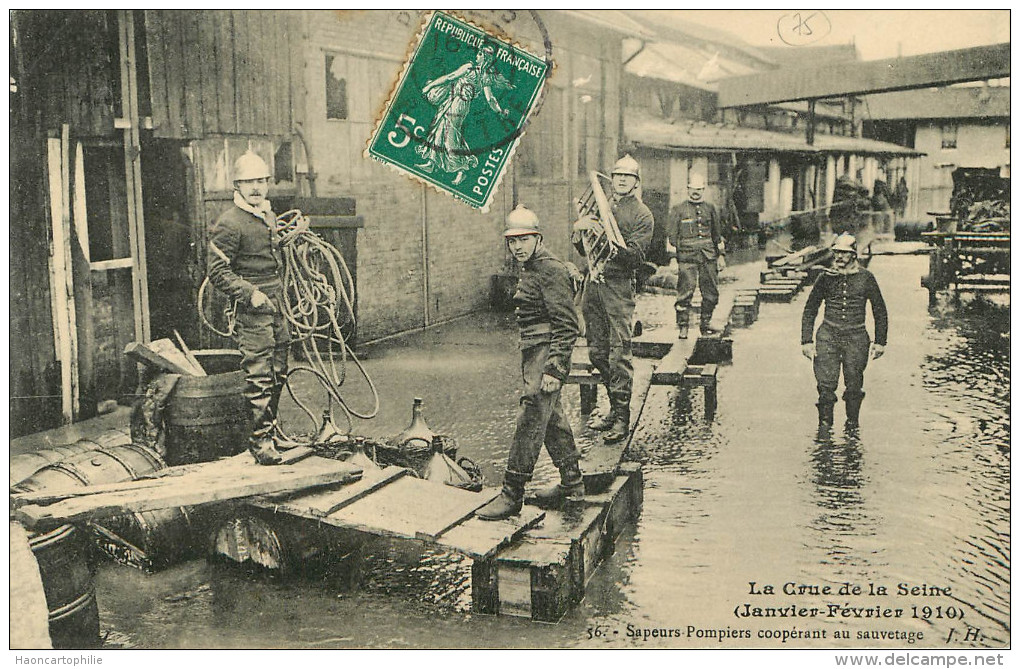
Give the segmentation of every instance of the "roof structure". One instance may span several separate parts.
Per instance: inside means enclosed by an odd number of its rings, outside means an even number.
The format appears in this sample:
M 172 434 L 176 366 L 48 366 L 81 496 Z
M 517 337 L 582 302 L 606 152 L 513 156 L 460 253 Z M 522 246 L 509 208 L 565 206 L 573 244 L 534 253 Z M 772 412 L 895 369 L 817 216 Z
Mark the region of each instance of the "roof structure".
M 654 33 L 658 39 L 678 44 L 690 44 L 694 41 L 704 45 L 709 44 L 723 51 L 738 53 L 743 56 L 755 60 L 762 69 L 774 67 L 775 63 L 758 49 L 750 45 L 733 33 L 684 20 L 672 11 L 662 10 L 630 10 L 621 12 Z
M 975 87 L 947 87 L 936 89 L 926 89 L 871 95 L 866 97 L 865 118 L 872 120 L 925 119 L 950 118 L 1010 117 L 1010 87 Z
M 823 134 L 815 134 L 814 145 L 808 145 L 803 135 L 727 125 L 715 125 L 693 122 L 671 123 L 665 120 L 646 116 L 642 118 L 629 114 L 625 119 L 625 137 L 635 144 L 649 148 L 691 150 L 714 152 L 738 150 L 742 151 L 789 152 L 810 154 L 829 153 L 849 153 L 910 156 L 922 155 L 921 152 L 894 144 L 863 138 Z
M 857 61 L 859 57 L 855 45 L 851 44 L 844 45 L 783 47 L 778 46 L 756 47 L 764 55 L 774 61 L 782 68 L 811 66 L 828 64 L 836 62 Z
M 625 72 L 636 76 L 659 79 L 682 84 L 704 90 L 714 92 L 718 91 L 717 81 L 723 77 L 752 73 L 754 69 L 717 53 L 709 53 L 702 49 L 694 46 L 663 42 L 655 42 L 639 52 L 625 65 Z
M 634 20 L 628 16 L 626 12 L 615 10 L 558 10 L 562 13 L 617 32 L 627 36 L 645 40 L 656 39 L 656 34 L 653 29 L 640 22 Z

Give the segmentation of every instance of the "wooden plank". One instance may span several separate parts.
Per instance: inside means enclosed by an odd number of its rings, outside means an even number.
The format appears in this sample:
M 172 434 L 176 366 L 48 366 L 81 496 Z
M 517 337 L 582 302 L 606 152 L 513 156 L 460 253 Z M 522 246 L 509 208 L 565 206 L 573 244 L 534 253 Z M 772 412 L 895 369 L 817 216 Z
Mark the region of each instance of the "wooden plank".
M 164 10 L 161 24 L 162 30 L 160 37 L 165 50 L 168 120 L 166 137 L 178 139 L 187 137 L 184 126 L 186 122 L 185 107 L 184 55 L 182 51 L 180 20 L 181 10 Z
M 43 490 L 10 494 L 11 504 L 14 508 L 31 505 L 43 506 L 67 499 L 101 494 L 121 492 L 135 492 L 168 485 L 167 481 L 196 480 L 205 481 L 229 476 L 240 470 L 255 466 L 255 460 L 247 453 L 242 453 L 235 456 L 205 463 L 196 463 L 163 468 L 132 480 L 83 486 L 76 483 L 64 488 L 55 488 L 49 487 Z
M 259 495 L 274 494 L 322 485 L 347 483 L 361 477 L 362 470 L 346 463 L 317 457 L 312 457 L 293 465 L 259 466 L 246 454 L 241 454 L 242 460 L 231 458 L 226 461 L 231 467 L 214 467 L 217 463 L 208 463 L 207 467 L 181 476 L 153 479 L 148 486 L 138 490 L 122 490 L 68 498 L 45 506 L 27 505 L 16 509 L 15 517 L 29 527 L 47 526 L 71 522 L 83 522 L 107 516 L 181 506 L 195 505 Z
M 167 359 L 144 344 L 137 342 L 130 342 L 124 350 L 125 355 L 139 362 L 151 365 L 172 373 L 187 375 L 194 375 L 191 369 L 186 366 L 182 366 L 177 363 Z
M 183 352 L 176 347 L 169 339 L 161 339 L 150 342 L 147 346 L 150 350 L 179 367 L 186 370 L 188 374 L 196 376 L 206 376 L 204 371 L 200 366 L 194 367 Z
M 490 490 L 487 494 L 474 493 L 448 486 L 414 478 L 402 478 L 358 501 L 331 514 L 321 521 L 371 533 L 402 538 L 432 541 L 449 528 L 452 520 L 474 511 L 489 502 L 499 492 Z
M 187 345 L 185 341 L 178 331 L 174 328 L 173 332 L 178 342 L 181 349 L 188 361 L 198 372 L 198 376 L 205 376 L 206 374 L 200 363 L 191 350 Z
M 684 340 L 679 340 L 667 356 L 663 358 L 655 369 L 651 379 L 652 385 L 679 385 L 682 381 L 682 375 L 687 366 L 688 361 L 693 353 L 696 342 L 696 338 L 689 338 Z
M 528 530 L 544 520 L 547 512 L 532 506 L 525 506 L 519 515 L 500 521 L 488 521 L 473 517 L 441 534 L 434 542 L 437 546 L 458 552 L 477 560 L 485 559 L 494 555 L 502 548 L 511 544 L 521 537 Z
M 202 12 L 188 11 L 178 15 L 177 26 L 180 34 L 183 66 L 184 107 L 185 138 L 199 138 L 204 136 L 204 87 L 202 62 L 211 56 L 202 52 L 199 40 L 200 24 L 204 22 Z
M 635 430 L 641 418 L 653 376 L 654 364 L 648 361 L 639 359 L 634 361 L 635 371 L 631 402 L 631 416 L 630 433 L 626 438 L 614 444 L 606 444 L 602 441 L 593 444 L 584 455 L 580 463 L 582 473 L 586 480 L 586 489 L 593 490 L 599 486 L 598 481 L 614 472 L 622 457 L 623 453 L 630 444 Z
M 783 69 L 727 78 L 719 82 L 718 107 L 777 104 L 781 102 L 944 86 L 954 83 L 1010 77 L 1010 42 L 999 44 L 932 53 L 914 56 L 863 62 L 857 61 L 830 63 L 820 66 Z
M 167 80 L 165 50 L 162 35 L 162 26 L 163 12 L 158 10 L 146 10 L 144 15 L 148 68 L 150 90 L 151 112 L 154 128 L 154 136 L 159 137 L 168 136 L 169 116 L 166 84 Z M 127 83 L 122 82 L 122 96 Z M 125 45 L 121 45 L 122 52 Z
M 234 79 L 234 38 L 232 12 L 223 10 L 216 10 L 212 15 L 215 39 L 215 83 L 217 98 L 217 132 L 231 135 L 237 131 L 237 112 L 236 85 Z
M 242 134 L 251 133 L 253 120 L 248 80 L 250 71 L 248 51 L 248 36 L 249 38 L 247 12 L 243 10 L 231 10 L 233 30 L 233 53 L 234 69 L 229 80 L 229 85 L 235 90 L 235 106 L 237 121 L 237 133 Z
M 131 268 L 134 262 L 131 257 L 95 262 L 90 263 L 90 267 L 91 271 L 108 271 L 116 269 L 122 269 Z
M 218 115 L 219 101 L 219 93 L 217 83 L 217 50 L 224 47 L 217 43 L 216 36 L 215 15 L 219 12 L 204 11 L 195 13 L 196 43 L 196 53 L 188 56 L 199 59 L 198 74 L 201 81 L 191 82 L 195 86 L 200 86 L 201 96 L 202 137 L 220 132 Z
M 282 512 L 313 519 L 321 519 L 355 502 L 400 478 L 408 474 L 408 470 L 401 467 L 391 466 L 378 471 L 365 473 L 361 479 L 337 490 L 317 491 L 291 495 L 284 499 L 275 499 L 269 498 L 252 502 L 256 506 L 272 509 L 276 512 Z

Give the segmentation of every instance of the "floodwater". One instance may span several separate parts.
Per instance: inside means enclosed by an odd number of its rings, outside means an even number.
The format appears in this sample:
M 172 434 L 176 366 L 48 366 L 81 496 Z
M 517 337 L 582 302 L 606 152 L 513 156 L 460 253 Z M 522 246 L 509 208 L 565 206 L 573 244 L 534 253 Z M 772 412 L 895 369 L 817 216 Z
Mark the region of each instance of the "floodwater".
M 734 330 L 734 363 L 720 370 L 719 403 L 714 419 L 705 419 L 700 393 L 653 387 L 630 456 L 644 464 L 644 509 L 588 585 L 586 599 L 557 626 L 470 613 L 470 559 L 386 541 L 370 543 L 360 587 L 352 588 L 336 575 L 283 581 L 245 574 L 240 570 L 198 559 L 151 576 L 118 564 L 104 564 L 95 578 L 107 647 L 162 648 L 611 648 L 694 647 L 845 648 L 1004 647 L 1009 642 L 1009 298 L 943 301 L 931 308 L 918 279 L 928 270 L 925 256 L 878 256 L 870 264 L 885 294 L 891 317 L 888 352 L 868 367 L 859 434 L 842 430 L 842 404 L 836 404 L 838 426 L 832 434 L 817 434 L 811 364 L 800 355 L 799 324 L 806 290 L 791 304 L 762 304 L 759 320 L 747 330 Z M 477 461 L 489 482 L 498 482 L 512 431 L 517 392 L 514 330 L 505 315 L 485 314 L 369 350 L 365 365 L 385 400 L 377 419 L 357 422 L 355 432 L 377 437 L 392 436 L 408 424 L 412 397 L 425 397 L 427 418 L 435 431 L 456 436 L 461 453 Z M 347 387 L 355 409 L 367 408 L 370 399 L 352 370 Z M 556 471 L 543 453 L 535 479 L 552 481 Z M 577 389 L 564 392 L 568 410 L 577 415 Z

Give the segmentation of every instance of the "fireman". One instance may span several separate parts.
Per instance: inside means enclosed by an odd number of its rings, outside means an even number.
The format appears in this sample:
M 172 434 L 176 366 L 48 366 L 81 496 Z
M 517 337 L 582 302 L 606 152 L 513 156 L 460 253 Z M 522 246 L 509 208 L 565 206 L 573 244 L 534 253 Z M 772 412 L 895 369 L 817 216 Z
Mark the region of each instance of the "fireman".
M 630 405 L 633 382 L 632 343 L 632 322 L 635 306 L 635 270 L 643 265 L 653 237 L 654 221 L 652 213 L 638 197 L 637 191 L 640 181 L 640 164 L 628 154 L 617 161 L 612 170 L 613 194 L 610 207 L 626 247 L 619 250 L 598 279 L 587 284 L 583 300 L 583 311 L 590 362 L 599 372 L 607 388 L 610 406 L 609 414 L 600 419 L 595 417 L 589 425 L 593 430 L 606 431 L 604 443 L 613 443 L 623 440 L 630 432 Z M 591 219 L 583 219 L 575 222 L 572 240 L 579 253 L 584 253 L 581 235 L 585 231 L 601 224 Z
M 676 309 L 676 322 L 681 340 L 687 337 L 690 305 L 696 285 L 700 290 L 702 298 L 700 317 L 700 332 L 704 335 L 718 334 L 710 325 L 712 315 L 719 299 L 718 284 L 718 272 L 725 268 L 725 245 L 721 232 L 720 216 L 714 205 L 704 201 L 705 180 L 700 174 L 691 174 L 688 185 L 688 199 L 679 205 L 673 213 L 667 231 L 667 250 L 675 253 L 678 267 Z
M 267 198 L 270 173 L 267 163 L 253 151 L 247 151 L 235 161 L 233 173 L 234 194 L 232 206 L 221 214 L 211 230 L 207 265 L 210 282 L 234 301 L 236 313 L 235 337 L 242 356 L 241 365 L 246 377 L 245 395 L 250 407 L 253 426 L 248 448 L 260 465 L 272 465 L 282 462 L 274 437 L 276 416 L 281 393 L 287 378 L 289 333 L 284 315 L 282 281 L 283 261 L 276 232 L 276 217 Z
M 858 263 L 856 237 L 845 233 L 837 237 L 832 247 L 833 257 L 832 266 L 818 277 L 809 295 L 803 312 L 801 338 L 803 355 L 812 361 L 817 384 L 819 428 L 832 426 L 837 389 L 841 370 L 845 386 L 843 397 L 846 409 L 846 428 L 858 427 L 861 404 L 865 394 L 863 390 L 864 372 L 869 358 L 876 359 L 883 355 L 888 333 L 888 314 L 881 291 L 873 274 Z M 873 346 L 865 325 L 866 305 L 870 301 L 874 321 L 875 337 Z M 826 303 L 823 319 L 812 342 L 812 332 L 822 301 Z
M 561 505 L 566 501 L 583 499 L 584 489 L 578 463 L 580 457 L 571 428 L 561 405 L 561 386 L 569 372 L 571 353 L 580 329 L 574 303 L 574 276 L 580 273 L 573 266 L 558 259 L 544 247 L 539 219 L 532 211 L 518 205 L 507 217 L 503 235 L 507 248 L 520 265 L 520 278 L 514 298 L 516 317 L 519 328 L 524 387 L 518 411 L 515 431 L 500 496 L 475 513 L 484 520 L 499 520 L 518 513 L 522 507 L 525 484 L 530 480 L 543 443 L 560 473 L 560 483 L 537 493 L 538 505 L 548 508 Z

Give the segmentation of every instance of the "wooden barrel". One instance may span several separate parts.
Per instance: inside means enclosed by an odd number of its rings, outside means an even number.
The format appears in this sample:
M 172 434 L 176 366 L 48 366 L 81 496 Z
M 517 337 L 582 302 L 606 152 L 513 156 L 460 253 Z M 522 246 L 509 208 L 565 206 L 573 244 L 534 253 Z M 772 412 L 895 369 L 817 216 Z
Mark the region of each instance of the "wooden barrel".
M 101 550 L 115 560 L 150 572 L 159 570 L 200 554 L 205 547 L 200 544 L 201 524 L 193 508 L 186 506 L 139 512 L 92 521 L 95 542 Z
M 128 443 L 117 446 L 104 446 L 80 453 L 62 461 L 45 466 L 27 479 L 14 486 L 16 492 L 33 492 L 48 489 L 58 489 L 118 482 L 136 479 L 166 466 L 162 459 L 153 451 L 145 447 Z
M 49 613 L 49 630 L 53 647 L 57 649 L 69 649 L 92 648 L 99 645 L 99 617 L 94 584 L 87 558 L 88 544 L 82 532 L 72 525 L 63 525 L 51 531 L 30 535 L 29 544 L 38 564 Z
M 196 356 L 209 376 L 181 376 L 169 399 L 165 416 L 167 425 L 166 460 L 171 465 L 210 461 L 242 452 L 246 447 L 251 430 L 248 403 L 244 396 L 245 382 L 244 372 L 238 370 L 240 355 L 237 351 L 195 351 Z
M 82 453 L 106 447 L 122 446 L 131 443 L 130 428 L 113 428 L 93 438 L 81 439 L 73 443 L 24 454 L 13 457 L 10 464 L 10 487 L 12 488 L 48 465 L 68 459 Z

